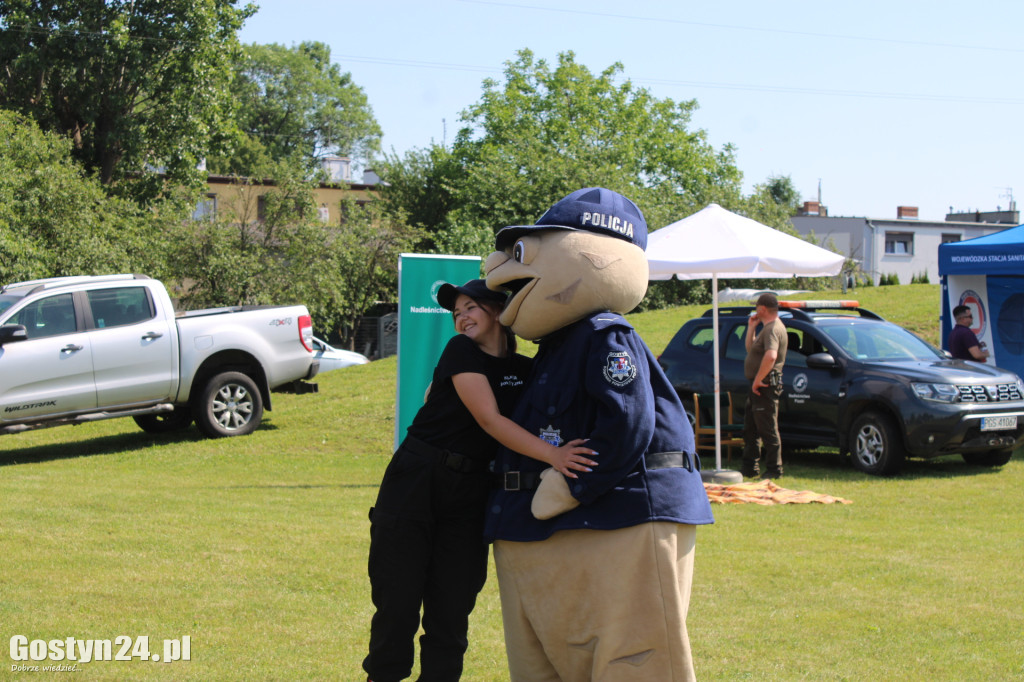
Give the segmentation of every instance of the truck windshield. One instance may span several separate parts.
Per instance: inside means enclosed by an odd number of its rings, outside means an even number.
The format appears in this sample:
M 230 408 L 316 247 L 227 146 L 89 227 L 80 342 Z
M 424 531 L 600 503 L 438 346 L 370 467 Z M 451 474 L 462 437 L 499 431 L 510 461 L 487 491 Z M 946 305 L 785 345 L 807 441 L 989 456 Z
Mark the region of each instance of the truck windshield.
M 855 359 L 870 361 L 921 361 L 932 362 L 936 360 L 946 359 L 942 353 L 913 334 L 892 323 L 858 320 L 849 322 L 841 320 L 829 321 L 821 320 L 818 325 L 842 350 Z
M 15 303 L 19 301 L 22 298 L 20 296 L 4 295 L 0 295 L 0 315 Z

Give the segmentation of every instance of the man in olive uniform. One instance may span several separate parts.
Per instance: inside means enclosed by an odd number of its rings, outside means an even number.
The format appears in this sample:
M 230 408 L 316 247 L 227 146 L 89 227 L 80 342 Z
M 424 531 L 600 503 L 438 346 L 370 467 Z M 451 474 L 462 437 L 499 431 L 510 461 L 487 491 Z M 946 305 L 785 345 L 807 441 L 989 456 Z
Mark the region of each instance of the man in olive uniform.
M 761 472 L 765 478 L 779 478 L 783 473 L 781 446 L 778 425 L 778 408 L 782 390 L 782 371 L 788 347 L 788 339 L 786 330 L 778 315 L 778 300 L 774 294 L 764 293 L 757 300 L 755 312 L 751 314 L 746 332 L 745 343 L 747 354 L 744 365 L 745 377 L 751 384 L 744 411 L 744 444 L 742 474 L 746 477 L 756 477 Z M 759 324 L 763 326 L 757 331 Z

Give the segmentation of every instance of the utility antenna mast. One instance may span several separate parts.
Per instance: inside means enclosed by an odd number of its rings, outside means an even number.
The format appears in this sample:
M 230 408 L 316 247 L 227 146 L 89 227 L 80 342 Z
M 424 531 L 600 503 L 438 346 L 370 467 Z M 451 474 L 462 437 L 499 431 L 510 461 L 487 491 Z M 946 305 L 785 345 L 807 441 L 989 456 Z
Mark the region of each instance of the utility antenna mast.
M 1004 189 L 1006 193 L 999 194 L 1000 198 L 1009 198 L 1009 211 L 1016 211 L 1016 206 L 1015 201 L 1013 197 L 1013 192 L 1012 187 L 1007 187 L 1002 189 Z

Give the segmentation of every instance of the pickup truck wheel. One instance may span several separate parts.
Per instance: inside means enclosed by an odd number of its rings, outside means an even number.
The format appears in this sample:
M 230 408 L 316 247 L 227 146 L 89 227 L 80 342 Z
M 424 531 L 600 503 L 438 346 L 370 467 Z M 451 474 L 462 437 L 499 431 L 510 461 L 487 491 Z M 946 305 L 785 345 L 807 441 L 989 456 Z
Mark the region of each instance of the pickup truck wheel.
M 170 412 L 136 416 L 132 418 L 140 428 L 149 433 L 164 433 L 182 430 L 190 426 L 193 420 L 192 414 L 187 409 L 177 409 Z
M 880 412 L 868 411 L 856 418 L 851 427 L 849 442 L 853 466 L 859 470 L 872 475 L 889 475 L 897 473 L 905 460 L 906 455 L 901 438 L 900 432 L 891 416 Z
M 194 413 L 197 425 L 203 433 L 210 437 L 214 438 L 249 434 L 259 426 L 263 414 L 262 397 L 256 385 L 247 375 L 237 372 L 224 372 L 211 378 L 206 385 L 195 408 Z
M 998 449 L 977 453 L 960 453 L 966 463 L 974 465 L 989 466 L 1002 466 L 1009 462 L 1013 454 L 1013 449 Z

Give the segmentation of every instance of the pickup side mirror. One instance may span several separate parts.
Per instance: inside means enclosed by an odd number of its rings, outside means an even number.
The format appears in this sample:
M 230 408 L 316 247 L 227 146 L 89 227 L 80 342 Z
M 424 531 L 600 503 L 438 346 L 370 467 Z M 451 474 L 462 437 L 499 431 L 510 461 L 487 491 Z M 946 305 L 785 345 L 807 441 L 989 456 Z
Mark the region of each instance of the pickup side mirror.
M 5 324 L 0 327 L 0 346 L 11 342 L 24 341 L 28 339 L 27 331 L 24 325 L 17 324 Z
M 807 363 L 808 367 L 819 369 L 832 369 L 838 366 L 838 364 L 833 356 L 829 353 L 822 352 L 820 353 L 814 353 L 807 357 Z

